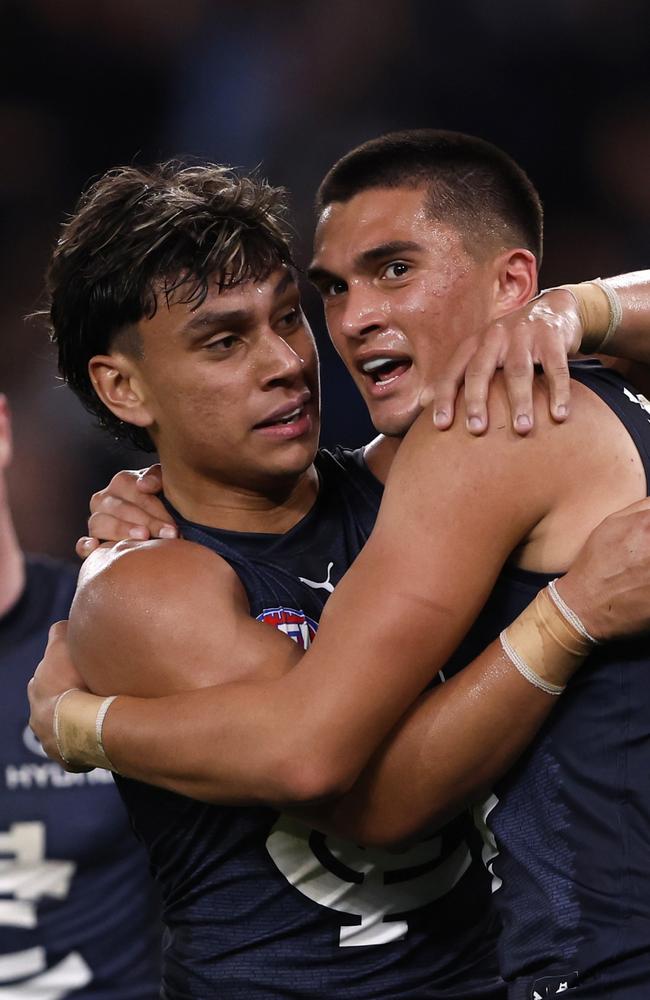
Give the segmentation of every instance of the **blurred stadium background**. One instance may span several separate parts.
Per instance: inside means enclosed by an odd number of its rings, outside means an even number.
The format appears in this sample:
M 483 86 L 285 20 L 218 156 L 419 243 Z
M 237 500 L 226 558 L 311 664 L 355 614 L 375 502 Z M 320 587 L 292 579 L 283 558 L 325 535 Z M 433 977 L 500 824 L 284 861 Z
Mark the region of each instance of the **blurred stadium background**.
M 456 0 L 452 4 L 426 0 L 238 0 L 0 0 L 2 19 L 0 73 L 0 260 L 0 390 L 8 393 L 14 413 L 16 456 L 9 480 L 21 538 L 28 549 L 69 556 L 84 524 L 88 498 L 118 468 L 145 464 L 144 456 L 118 447 L 97 431 L 70 391 L 56 382 L 54 358 L 43 323 L 23 318 L 42 305 L 42 275 L 58 225 L 87 181 L 115 164 L 156 160 L 187 154 L 250 168 L 260 163 L 267 177 L 290 188 L 303 263 L 310 249 L 313 191 L 327 167 L 350 146 L 394 127 L 433 126 L 469 131 L 500 144 L 525 167 L 541 191 L 547 209 L 546 254 L 542 277 L 545 285 L 648 266 L 650 243 L 650 43 L 646 0 Z M 361 444 L 371 434 L 364 412 L 327 342 L 317 302 L 307 299 L 324 360 L 325 443 Z

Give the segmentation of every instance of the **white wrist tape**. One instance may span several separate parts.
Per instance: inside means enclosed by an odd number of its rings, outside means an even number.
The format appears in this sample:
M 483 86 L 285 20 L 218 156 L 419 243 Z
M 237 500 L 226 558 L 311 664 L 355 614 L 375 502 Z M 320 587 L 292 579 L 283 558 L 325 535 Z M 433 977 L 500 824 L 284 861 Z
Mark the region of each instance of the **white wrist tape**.
M 597 350 L 601 351 L 610 339 L 616 332 L 622 321 L 622 304 L 618 293 L 609 282 L 600 278 L 595 278 L 592 283 L 598 286 L 605 294 L 608 300 L 610 308 L 610 317 L 609 324 L 603 338 L 598 345 Z
M 594 645 L 598 645 L 598 640 L 593 637 L 586 629 L 578 615 L 567 605 L 558 592 L 556 586 L 557 578 L 548 583 L 548 591 L 555 605 L 568 623 L 572 625 L 583 638 Z
M 106 714 L 109 708 L 117 696 L 117 695 L 106 697 L 100 706 L 95 722 L 95 734 L 97 743 L 97 747 L 100 753 L 106 761 L 108 767 L 111 771 L 115 770 L 108 758 L 103 743 L 103 726 Z
M 115 769 L 107 755 L 103 743 L 103 727 L 106 713 L 117 696 L 102 698 L 78 689 L 69 689 L 57 698 L 54 714 L 54 734 L 58 751 L 65 763 L 74 768 L 102 768 L 114 771 Z
M 510 660 L 522 676 L 532 685 L 550 695 L 559 696 L 565 690 L 565 686 L 557 685 L 543 679 L 528 665 L 510 643 L 507 634 L 507 630 L 503 630 L 499 637 L 502 648 Z
M 66 764 L 71 763 L 64 751 L 62 743 L 60 713 L 62 703 L 66 696 L 75 691 L 79 691 L 79 688 L 70 688 L 59 695 L 55 704 L 53 719 L 53 730 L 56 744 L 59 755 Z

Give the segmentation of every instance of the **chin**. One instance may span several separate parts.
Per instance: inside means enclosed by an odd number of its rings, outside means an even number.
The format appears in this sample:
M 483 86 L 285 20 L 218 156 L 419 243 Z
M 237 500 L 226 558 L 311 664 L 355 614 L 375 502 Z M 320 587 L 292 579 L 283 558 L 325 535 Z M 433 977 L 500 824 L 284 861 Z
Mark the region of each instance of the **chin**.
M 317 451 L 317 443 L 309 446 L 304 446 L 297 445 L 273 463 L 273 472 L 279 476 L 284 476 L 288 477 L 301 475 L 304 472 L 312 465 L 315 459 Z
M 379 406 L 369 406 L 370 417 L 377 432 L 390 437 L 404 437 L 423 410 L 417 401 L 408 406 L 390 409 Z

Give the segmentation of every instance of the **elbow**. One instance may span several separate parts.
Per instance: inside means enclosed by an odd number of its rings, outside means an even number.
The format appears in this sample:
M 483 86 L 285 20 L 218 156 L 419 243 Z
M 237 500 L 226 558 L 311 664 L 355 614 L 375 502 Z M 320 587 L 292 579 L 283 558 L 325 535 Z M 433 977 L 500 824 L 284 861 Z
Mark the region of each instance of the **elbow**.
M 294 754 L 284 756 L 277 764 L 276 773 L 277 785 L 274 804 L 283 805 L 296 805 L 324 801 L 341 797 L 353 786 L 356 776 L 337 758 L 327 758 L 322 755 L 314 755 L 297 750 Z
M 388 850 L 405 850 L 425 838 L 433 835 L 462 810 L 443 805 L 439 808 L 432 807 L 423 812 L 415 811 L 407 805 L 400 808 L 393 801 L 388 808 L 383 807 L 378 809 L 368 808 L 356 811 L 354 827 L 346 832 L 367 847 Z

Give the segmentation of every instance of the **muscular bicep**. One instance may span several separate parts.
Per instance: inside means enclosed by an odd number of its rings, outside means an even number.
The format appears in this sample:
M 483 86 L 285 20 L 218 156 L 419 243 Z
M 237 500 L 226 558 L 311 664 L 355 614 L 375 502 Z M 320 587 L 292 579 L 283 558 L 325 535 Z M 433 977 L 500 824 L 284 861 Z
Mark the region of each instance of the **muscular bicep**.
M 123 543 L 90 559 L 82 571 L 78 590 L 71 611 L 68 635 L 72 657 L 90 689 L 100 694 L 128 694 L 153 697 L 241 679 L 278 677 L 298 661 L 300 651 L 296 644 L 270 627 L 252 620 L 244 588 L 230 566 L 212 552 L 185 541 L 155 541 L 144 543 Z

